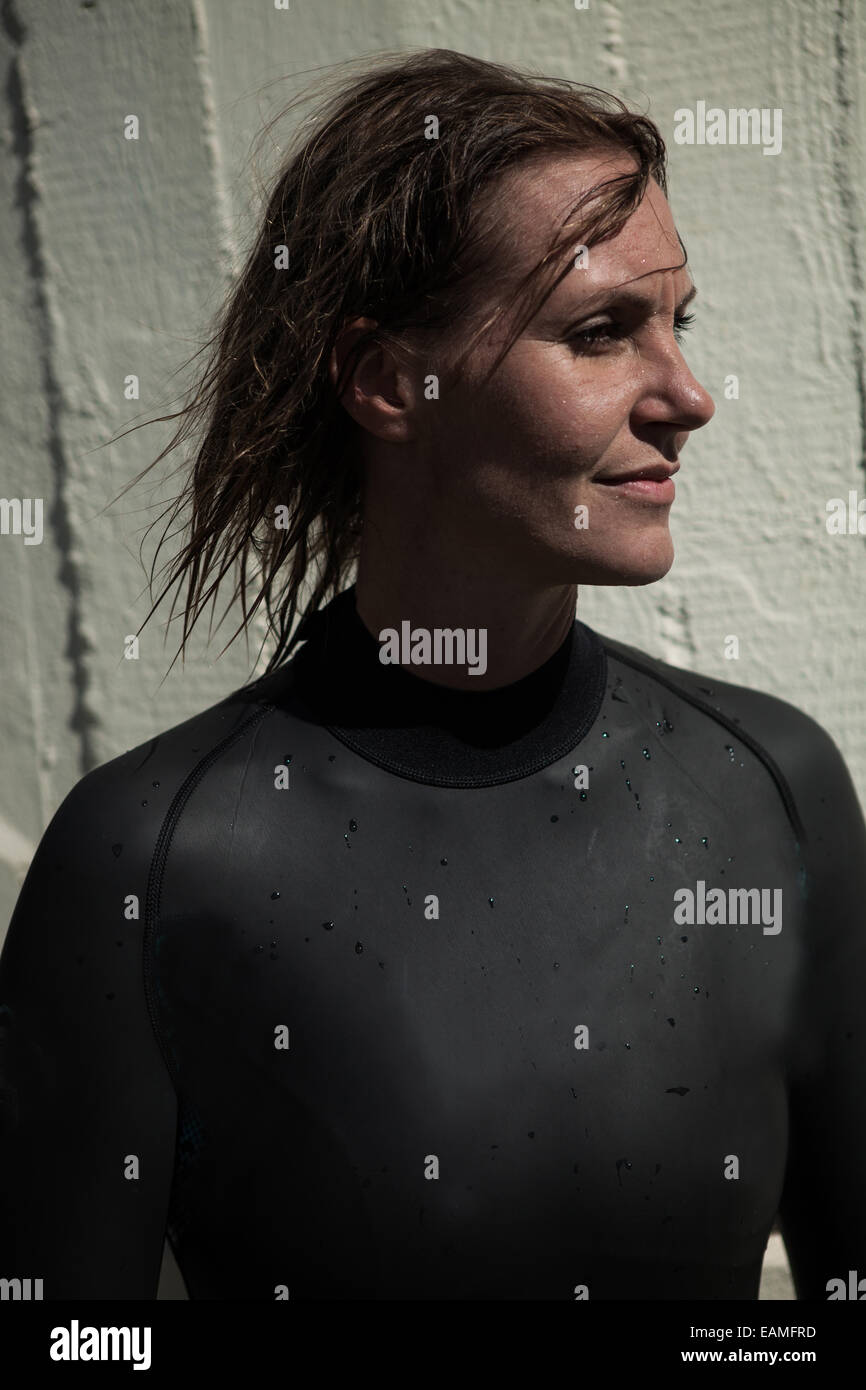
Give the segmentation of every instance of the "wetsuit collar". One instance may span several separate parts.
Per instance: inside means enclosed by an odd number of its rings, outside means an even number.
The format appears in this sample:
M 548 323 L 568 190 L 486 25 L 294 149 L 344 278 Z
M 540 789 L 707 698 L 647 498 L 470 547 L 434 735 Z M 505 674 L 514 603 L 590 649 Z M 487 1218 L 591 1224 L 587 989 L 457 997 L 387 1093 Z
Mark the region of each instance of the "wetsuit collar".
M 437 685 L 397 665 L 384 665 L 379 659 L 380 645 L 358 616 L 353 584 L 302 623 L 300 635 L 306 640 L 294 662 L 300 691 L 319 721 L 361 755 L 397 774 L 429 784 L 460 787 L 492 785 L 530 775 L 570 752 L 587 733 L 599 712 L 606 680 L 606 656 L 601 641 L 591 629 L 576 619 L 564 643 L 540 668 L 516 682 L 496 690 L 456 690 Z

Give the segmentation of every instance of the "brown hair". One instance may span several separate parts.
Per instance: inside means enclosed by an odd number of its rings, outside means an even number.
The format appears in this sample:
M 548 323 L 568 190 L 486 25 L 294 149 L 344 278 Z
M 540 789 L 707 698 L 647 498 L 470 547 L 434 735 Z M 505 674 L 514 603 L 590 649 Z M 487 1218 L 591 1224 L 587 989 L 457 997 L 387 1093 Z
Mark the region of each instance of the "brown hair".
M 437 49 L 389 57 L 325 100 L 296 133 L 297 147 L 284 162 L 236 284 L 218 316 L 216 330 L 195 355 L 208 351 L 207 364 L 183 409 L 158 419 L 182 421 L 170 442 L 145 473 L 191 435 L 204 428 L 186 486 L 157 522 L 169 515 L 153 564 L 175 520 L 189 507 L 185 538 L 145 623 L 171 589 L 186 589 L 180 656 L 192 627 L 229 573 L 236 573 L 228 608 L 240 597 L 243 615 L 229 646 L 263 603 L 274 647 L 267 670 L 285 658 L 297 639 L 298 598 L 312 561 L 318 571 L 305 612 L 313 612 L 345 585 L 357 555 L 361 524 L 361 477 L 353 422 L 339 401 L 358 357 L 372 340 L 417 360 L 437 334 L 454 327 L 488 271 L 492 231 L 481 215 L 497 177 L 529 159 L 560 153 L 627 152 L 636 167 L 588 190 L 568 217 L 568 229 L 474 335 L 458 361 L 507 309 L 523 305 L 492 371 L 570 265 L 576 241 L 589 246 L 616 234 L 643 196 L 650 176 L 666 191 L 664 141 L 653 123 L 605 91 L 566 79 L 541 78 L 454 51 Z M 329 375 L 330 354 L 344 322 L 362 314 L 377 323 L 349 352 L 336 388 Z M 301 94 L 267 124 L 260 139 L 298 102 Z M 278 506 L 287 525 L 274 525 Z

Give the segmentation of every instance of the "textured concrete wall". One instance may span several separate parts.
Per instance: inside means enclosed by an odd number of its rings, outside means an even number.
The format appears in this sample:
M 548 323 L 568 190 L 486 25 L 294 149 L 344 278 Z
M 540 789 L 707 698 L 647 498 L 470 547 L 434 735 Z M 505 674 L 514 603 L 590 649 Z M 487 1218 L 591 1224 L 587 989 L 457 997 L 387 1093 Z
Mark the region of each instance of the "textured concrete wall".
M 138 548 L 157 499 L 170 495 L 171 483 L 142 485 L 107 511 L 105 506 L 168 440 L 168 426 L 151 426 L 108 448 L 99 447 L 115 431 L 171 408 L 185 380 L 169 376 L 190 352 L 228 285 L 250 225 L 251 174 L 245 163 L 253 135 L 313 68 L 386 49 L 441 45 L 609 87 L 652 115 L 670 145 L 671 199 L 700 291 L 699 326 L 689 341 L 689 361 L 718 404 L 715 419 L 685 451 L 673 523 L 679 558 L 668 578 L 644 590 L 584 590 L 578 612 L 601 630 L 680 664 L 781 695 L 814 715 L 836 737 L 866 801 L 866 694 L 862 634 L 866 601 L 865 537 L 827 533 L 827 500 L 866 497 L 866 350 L 864 346 L 864 108 L 866 9 L 850 0 L 731 0 L 720 6 L 701 0 L 590 0 L 582 10 L 571 0 L 287 0 L 136 0 L 4 0 L 0 32 L 3 85 L 0 214 L 2 496 L 45 499 L 43 543 L 25 546 L 23 535 L 0 535 L 3 677 L 0 801 L 0 931 L 5 926 L 32 849 L 58 802 L 82 772 L 219 698 L 246 679 L 251 667 L 241 646 L 216 661 L 202 647 L 163 683 L 171 653 L 156 626 L 145 629 L 139 661 L 123 660 L 124 640 L 147 612 Z M 698 104 L 783 110 L 782 149 L 774 156 L 755 145 L 675 144 L 675 112 Z M 140 379 L 140 400 L 125 399 L 124 382 L 132 373 Z M 139 117 L 140 139 L 123 138 L 128 115 Z M 726 399 L 725 382 L 738 379 L 739 397 Z M 730 636 L 739 638 L 738 658 L 725 656 Z

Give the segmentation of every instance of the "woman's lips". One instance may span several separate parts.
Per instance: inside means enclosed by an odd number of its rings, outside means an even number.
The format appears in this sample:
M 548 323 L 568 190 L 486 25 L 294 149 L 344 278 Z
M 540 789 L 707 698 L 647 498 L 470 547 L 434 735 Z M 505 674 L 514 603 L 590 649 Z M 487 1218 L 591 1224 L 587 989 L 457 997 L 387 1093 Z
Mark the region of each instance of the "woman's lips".
M 646 476 L 633 475 L 618 481 L 616 477 L 597 479 L 595 481 L 620 497 L 628 497 L 636 500 L 661 504 L 671 504 L 675 498 L 675 486 L 672 475 L 665 476 L 660 471 Z

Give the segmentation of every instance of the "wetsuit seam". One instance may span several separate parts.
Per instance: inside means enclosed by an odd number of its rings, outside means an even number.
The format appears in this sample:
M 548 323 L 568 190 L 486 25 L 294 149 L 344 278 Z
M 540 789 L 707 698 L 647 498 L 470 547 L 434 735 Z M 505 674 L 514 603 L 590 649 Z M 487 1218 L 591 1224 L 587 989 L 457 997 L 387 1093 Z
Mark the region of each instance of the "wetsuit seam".
M 807 838 L 794 798 L 786 778 L 771 755 L 758 740 L 721 712 L 672 680 L 658 673 L 653 667 L 625 654 L 611 645 L 612 656 L 655 681 L 724 727 L 751 750 L 765 766 L 776 785 L 790 823 L 797 837 L 798 847 L 804 846 Z M 606 647 L 609 639 L 601 639 Z
M 438 777 L 428 769 L 417 769 L 371 752 L 359 741 L 355 741 L 344 726 L 327 724 L 323 726 L 344 745 L 361 757 L 386 771 L 426 786 L 456 789 L 476 789 L 503 785 L 529 777 L 555 763 L 574 749 L 587 735 L 596 721 L 604 699 L 608 673 L 607 652 L 601 641 L 599 647 L 600 658 L 589 703 L 581 721 L 555 749 L 507 773 L 496 776 L 479 774 L 475 777 Z
M 153 979 L 153 953 L 156 930 L 161 910 L 162 882 L 174 834 L 190 796 L 219 758 L 245 734 L 260 724 L 275 707 L 268 703 L 259 707 L 197 761 L 175 794 L 162 822 L 150 860 L 146 890 L 142 959 L 145 1000 L 152 1029 L 179 1101 L 179 1079 L 159 1018 Z

